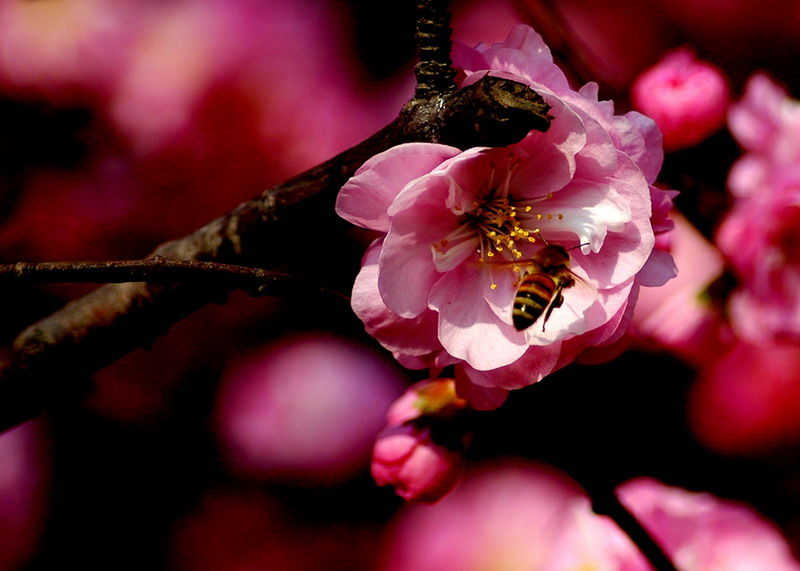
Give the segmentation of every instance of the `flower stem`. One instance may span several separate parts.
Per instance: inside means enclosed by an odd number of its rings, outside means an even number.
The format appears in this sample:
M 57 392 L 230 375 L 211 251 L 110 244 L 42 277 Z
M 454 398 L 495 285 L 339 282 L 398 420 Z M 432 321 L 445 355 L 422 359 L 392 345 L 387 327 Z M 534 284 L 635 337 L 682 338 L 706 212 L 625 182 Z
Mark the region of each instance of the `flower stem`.
M 610 517 L 628 536 L 653 567 L 657 571 L 678 571 L 661 547 L 634 516 L 619 500 L 611 488 L 598 490 L 598 486 L 593 486 L 588 491 L 592 499 L 593 508 L 596 513 Z
M 450 14 L 447 8 L 448 0 L 418 0 L 417 10 L 416 38 L 418 54 L 418 62 L 415 68 L 417 83 L 415 94 L 415 99 L 425 99 L 454 92 L 456 88 L 454 81 L 456 72 L 452 65 L 450 53 L 452 44 L 451 39 Z

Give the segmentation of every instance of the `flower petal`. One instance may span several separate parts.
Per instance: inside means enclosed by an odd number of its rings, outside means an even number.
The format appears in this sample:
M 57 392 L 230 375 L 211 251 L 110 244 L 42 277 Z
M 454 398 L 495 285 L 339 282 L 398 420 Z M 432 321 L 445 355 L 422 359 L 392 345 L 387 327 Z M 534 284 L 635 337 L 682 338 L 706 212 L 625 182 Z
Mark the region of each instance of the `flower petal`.
M 337 198 L 336 211 L 338 215 L 354 224 L 362 227 L 385 232 L 389 229 L 390 218 L 387 213 L 390 206 L 400 192 L 409 182 L 428 173 L 446 160 L 460 153 L 459 149 L 443 145 L 424 143 L 409 143 L 394 147 L 369 159 L 342 188 Z
M 481 273 L 474 268 L 464 265 L 443 275 L 432 290 L 430 300 L 430 307 L 439 312 L 439 339 L 449 354 L 465 361 L 478 370 L 492 369 L 506 365 L 518 359 L 525 351 L 527 347 L 524 336 L 498 318 L 484 299 L 484 290 L 477 284 Z
M 378 289 L 378 260 L 383 241 L 379 239 L 370 246 L 365 254 L 362 267 L 354 283 L 352 299 L 352 306 L 357 316 L 364 322 L 367 332 L 378 340 L 384 347 L 393 352 L 399 352 L 411 356 L 426 356 L 442 350 L 437 335 L 438 314 L 428 309 L 413 319 L 404 319 L 387 308 L 380 296 Z

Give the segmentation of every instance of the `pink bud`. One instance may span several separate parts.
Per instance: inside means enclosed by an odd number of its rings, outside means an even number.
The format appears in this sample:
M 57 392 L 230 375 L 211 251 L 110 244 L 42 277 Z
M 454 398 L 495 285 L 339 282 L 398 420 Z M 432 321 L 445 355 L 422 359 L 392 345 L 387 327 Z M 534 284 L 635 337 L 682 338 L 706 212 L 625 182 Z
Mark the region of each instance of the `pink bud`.
M 430 427 L 422 428 L 408 424 L 400 426 L 389 427 L 378 438 L 373 449 L 371 472 L 377 484 L 381 486 L 392 485 L 399 496 L 410 501 L 434 502 L 440 499 L 451 490 L 458 480 L 462 470 L 463 456 L 460 451 L 450 449 L 433 441 Z
M 730 100 L 729 85 L 721 71 L 710 63 L 698 60 L 688 48 L 682 48 L 668 53 L 654 66 L 638 77 L 633 84 L 631 96 L 635 107 L 654 120 L 663 133 L 664 148 L 669 151 L 690 147 L 702 141 L 722 126 Z
M 450 378 L 440 378 L 421 381 L 408 388 L 404 394 L 392 404 L 386 414 L 387 426 L 391 427 L 400 425 L 424 415 L 429 416 L 434 415 L 444 418 L 451 417 L 467 406 L 467 400 L 458 397 L 454 380 Z

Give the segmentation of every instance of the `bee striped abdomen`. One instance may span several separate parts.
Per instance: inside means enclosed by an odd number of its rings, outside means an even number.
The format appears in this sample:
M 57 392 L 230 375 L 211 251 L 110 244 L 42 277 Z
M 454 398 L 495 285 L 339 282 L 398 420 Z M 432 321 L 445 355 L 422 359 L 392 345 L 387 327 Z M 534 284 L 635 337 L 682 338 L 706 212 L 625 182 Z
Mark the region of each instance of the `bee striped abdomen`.
M 548 306 L 556 293 L 557 283 L 552 277 L 542 273 L 533 273 L 527 275 L 520 284 L 515 295 L 512 312 L 512 321 L 515 328 L 519 331 L 525 330 L 536 322 Z

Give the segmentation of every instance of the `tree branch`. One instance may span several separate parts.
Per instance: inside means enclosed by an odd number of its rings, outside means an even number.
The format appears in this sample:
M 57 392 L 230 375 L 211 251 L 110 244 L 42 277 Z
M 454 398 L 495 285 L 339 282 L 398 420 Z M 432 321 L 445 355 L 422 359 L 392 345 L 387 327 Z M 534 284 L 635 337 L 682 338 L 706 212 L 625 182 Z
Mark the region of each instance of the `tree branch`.
M 450 21 L 451 17 L 447 8 L 448 0 L 418 0 L 417 7 L 417 20 L 416 35 L 418 50 L 418 62 L 415 68 L 417 83 L 415 97 L 420 99 L 454 92 L 456 88 L 454 81 L 456 72 L 452 65 L 450 53 L 452 47 Z
M 613 487 L 603 488 L 599 485 L 583 480 L 583 484 L 591 499 L 594 511 L 600 515 L 605 515 L 611 518 L 623 532 L 627 535 L 656 571 L 678 571 L 662 548 L 636 518 L 619 500 L 613 491 Z
M 201 282 L 206 286 L 222 286 L 233 289 L 241 289 L 253 296 L 270 295 L 285 297 L 299 293 L 314 292 L 337 297 L 343 301 L 349 301 L 348 297 L 342 294 L 287 274 L 252 267 L 212 262 L 184 261 L 155 256 L 143 260 L 99 262 L 57 262 L 0 264 L 0 287 L 5 282 L 40 284 L 45 283 L 113 283 L 146 282 L 152 284 L 170 284 L 184 282 Z
M 401 112 L 398 119 L 362 143 L 321 164 L 264 192 L 261 196 L 240 206 L 187 236 L 159 246 L 152 255 L 168 259 L 218 263 L 267 268 L 289 261 L 300 251 L 318 251 L 321 238 L 343 232 L 348 226 L 334 214 L 334 201 L 339 189 L 365 160 L 397 144 L 414 141 L 441 143 L 465 149 L 474 146 L 503 146 L 519 141 L 532 129 L 545 130 L 549 127 L 548 107 L 538 94 L 522 84 L 499 78 L 488 77 L 458 92 L 410 101 Z M 0 430 L 38 415 L 42 409 L 58 398 L 74 394 L 70 380 L 87 376 L 137 348 L 148 346 L 173 324 L 208 303 L 223 302 L 232 289 L 231 284 L 209 283 L 202 277 L 192 281 L 167 284 L 139 282 L 105 285 L 25 329 L 5 351 L 7 358 L 0 366 Z

